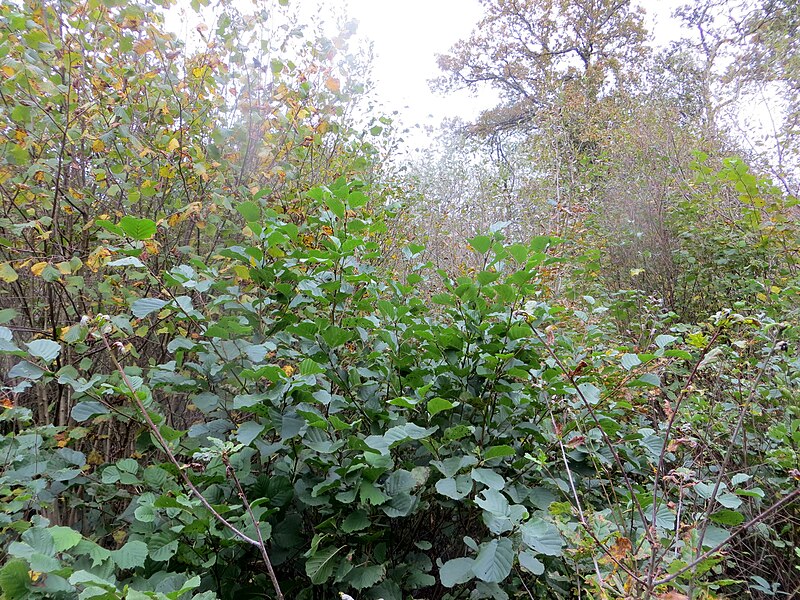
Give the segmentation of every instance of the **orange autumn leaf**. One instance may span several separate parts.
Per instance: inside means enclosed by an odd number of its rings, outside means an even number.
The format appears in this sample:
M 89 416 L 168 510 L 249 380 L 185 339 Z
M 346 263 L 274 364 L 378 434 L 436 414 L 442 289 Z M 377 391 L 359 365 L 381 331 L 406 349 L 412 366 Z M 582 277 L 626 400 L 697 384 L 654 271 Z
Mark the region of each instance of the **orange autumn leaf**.
M 334 93 L 340 93 L 340 81 L 333 77 L 329 77 L 326 82 L 327 89 Z

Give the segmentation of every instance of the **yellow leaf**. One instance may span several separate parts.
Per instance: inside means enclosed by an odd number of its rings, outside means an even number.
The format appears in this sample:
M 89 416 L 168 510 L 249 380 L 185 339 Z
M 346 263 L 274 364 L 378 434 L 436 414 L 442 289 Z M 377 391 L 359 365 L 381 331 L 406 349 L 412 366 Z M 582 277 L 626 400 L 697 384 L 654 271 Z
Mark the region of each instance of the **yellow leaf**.
M 153 240 L 145 240 L 143 243 L 144 250 L 151 255 L 156 255 L 159 251 L 159 245 L 157 241 Z
M 15 74 L 15 70 L 11 67 L 7 65 L 0 67 L 0 72 L 2 72 L 5 76 L 9 78 L 13 76 Z
M 48 264 L 45 260 L 44 262 L 39 262 L 35 264 L 30 267 L 31 272 L 36 276 L 41 276 L 41 274 L 44 269 Z
M 1 280 L 7 283 L 12 283 L 18 279 L 18 275 L 17 273 L 8 262 L 0 264 L 0 280 Z
M 97 153 L 102 152 L 105 150 L 105 145 L 102 139 L 97 139 L 93 141 L 92 146 L 92 150 Z
M 290 377 L 294 374 L 295 370 L 291 365 L 286 365 L 282 367 L 282 369 L 287 377 Z
M 100 266 L 102 266 L 107 258 L 111 256 L 111 252 L 107 248 L 99 247 L 92 252 L 86 259 L 85 263 L 92 272 L 97 272 Z
M 167 148 L 167 150 L 171 152 L 174 151 L 180 147 L 180 143 L 179 142 L 176 138 L 172 138 L 169 142 Z
M 237 265 L 232 268 L 234 272 L 239 279 L 246 280 L 250 280 L 249 268 L 244 265 Z

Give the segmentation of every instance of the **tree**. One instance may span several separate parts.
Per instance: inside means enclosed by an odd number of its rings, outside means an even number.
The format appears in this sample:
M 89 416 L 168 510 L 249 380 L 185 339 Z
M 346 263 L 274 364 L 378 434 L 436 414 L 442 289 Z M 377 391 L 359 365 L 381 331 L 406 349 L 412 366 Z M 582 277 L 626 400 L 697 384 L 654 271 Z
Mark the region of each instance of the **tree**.
M 481 116 L 480 130 L 489 133 L 540 126 L 542 117 L 561 106 L 586 118 L 601 99 L 619 90 L 636 77 L 636 65 L 645 53 L 645 34 L 641 10 L 633 7 L 630 0 L 483 0 L 487 13 L 468 39 L 458 42 L 448 54 L 439 57 L 439 66 L 447 74 L 438 81 L 442 89 L 487 84 L 500 91 L 503 103 Z
M 798 148 L 796 134 L 800 120 L 800 102 L 797 97 L 800 86 L 800 61 L 798 52 L 797 31 L 800 24 L 800 4 L 795 0 L 706 0 L 684 5 L 676 13 L 694 34 L 682 42 L 686 48 L 692 48 L 697 62 L 701 65 L 704 85 L 703 103 L 709 125 L 741 131 L 739 136 L 749 142 L 762 163 L 769 168 L 790 193 L 796 186 Z M 755 124 L 741 127 L 740 123 L 753 120 Z

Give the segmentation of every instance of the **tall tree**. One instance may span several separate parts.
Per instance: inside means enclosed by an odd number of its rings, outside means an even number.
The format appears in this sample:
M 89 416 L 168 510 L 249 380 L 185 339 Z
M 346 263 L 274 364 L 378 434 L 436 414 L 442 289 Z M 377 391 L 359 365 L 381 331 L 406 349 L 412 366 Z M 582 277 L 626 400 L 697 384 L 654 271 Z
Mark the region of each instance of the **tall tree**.
M 482 116 L 481 126 L 487 133 L 532 126 L 564 99 L 569 99 L 575 108 L 587 111 L 603 97 L 624 86 L 635 76 L 636 66 L 645 52 L 645 33 L 641 10 L 633 6 L 630 0 L 483 0 L 487 13 L 468 39 L 458 42 L 449 53 L 439 57 L 439 66 L 446 73 L 438 82 L 443 89 L 489 84 L 501 93 L 502 103 Z

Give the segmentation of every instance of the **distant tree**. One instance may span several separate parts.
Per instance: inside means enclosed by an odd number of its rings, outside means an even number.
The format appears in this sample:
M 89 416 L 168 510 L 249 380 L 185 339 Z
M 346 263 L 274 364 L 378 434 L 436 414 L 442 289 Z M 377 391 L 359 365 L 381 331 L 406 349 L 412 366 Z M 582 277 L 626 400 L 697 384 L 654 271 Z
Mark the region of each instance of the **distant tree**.
M 646 51 L 642 11 L 627 0 L 483 0 L 487 12 L 468 39 L 458 42 L 449 53 L 439 57 L 439 66 L 446 73 L 438 82 L 442 90 L 488 84 L 501 92 L 502 103 L 482 115 L 479 127 L 486 133 L 537 126 L 542 117 L 560 105 L 585 114 L 604 97 L 612 94 L 637 77 L 639 64 Z

